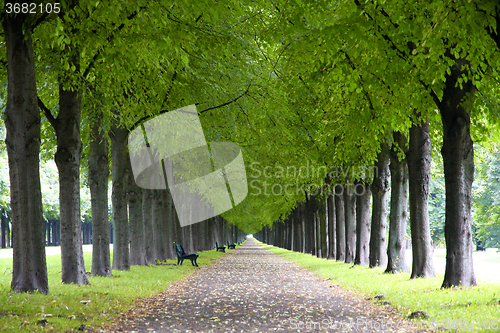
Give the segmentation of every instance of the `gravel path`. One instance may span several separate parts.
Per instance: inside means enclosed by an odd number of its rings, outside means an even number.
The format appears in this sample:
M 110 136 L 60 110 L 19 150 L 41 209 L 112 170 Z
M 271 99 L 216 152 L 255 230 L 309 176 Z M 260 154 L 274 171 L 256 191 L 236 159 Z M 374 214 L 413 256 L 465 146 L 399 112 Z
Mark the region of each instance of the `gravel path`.
M 273 331 L 294 332 L 412 332 L 409 321 L 402 321 L 396 312 L 388 306 L 377 305 L 351 292 L 338 287 L 306 270 L 259 246 L 251 238 L 244 245 L 221 258 L 214 264 L 203 267 L 185 279 L 175 284 L 154 299 L 155 306 L 144 309 L 138 308 L 123 316 L 107 331 L 148 332 L 269 332 Z

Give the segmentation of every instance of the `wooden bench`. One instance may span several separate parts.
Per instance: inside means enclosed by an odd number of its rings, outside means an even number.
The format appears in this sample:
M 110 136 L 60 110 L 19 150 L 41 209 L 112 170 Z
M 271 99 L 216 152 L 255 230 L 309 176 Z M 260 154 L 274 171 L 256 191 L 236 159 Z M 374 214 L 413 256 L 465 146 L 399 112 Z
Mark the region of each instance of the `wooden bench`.
M 225 252 L 226 246 L 224 245 L 219 245 L 217 241 L 216 244 L 216 250 L 222 252 L 226 253 Z
M 199 267 L 196 261 L 199 256 L 199 254 L 195 253 L 190 254 L 186 254 L 181 244 L 175 244 L 174 242 L 178 261 L 176 265 L 182 265 L 185 259 L 189 259 L 191 262 L 193 266 Z
M 235 243 L 229 243 L 229 241 L 227 242 L 228 246 L 228 249 L 235 249 L 235 248 L 237 244 Z

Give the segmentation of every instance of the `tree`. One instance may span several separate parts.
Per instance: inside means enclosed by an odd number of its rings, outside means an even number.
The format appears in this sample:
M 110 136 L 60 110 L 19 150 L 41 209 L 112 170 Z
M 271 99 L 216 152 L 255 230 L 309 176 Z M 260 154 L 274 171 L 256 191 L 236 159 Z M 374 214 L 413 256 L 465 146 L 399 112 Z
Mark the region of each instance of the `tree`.
M 375 165 L 376 174 L 373 181 L 371 188 L 373 199 L 372 218 L 371 227 L 370 246 L 369 265 L 370 267 L 385 266 L 387 262 L 387 242 L 386 237 L 387 227 L 388 207 L 390 183 L 389 156 L 389 145 L 385 143 L 381 145 L 381 150 L 378 156 L 378 159 Z
M 346 263 L 354 263 L 356 252 L 356 241 L 357 243 L 356 234 L 356 194 L 353 188 L 353 184 L 347 184 L 344 190 L 344 206 L 345 214 L 344 212 L 345 224 L 346 253 L 345 260 Z
M 11 286 L 12 290 L 22 292 L 32 292 L 37 291 L 46 295 L 49 291 L 47 273 L 43 227 L 42 200 L 39 171 L 40 137 L 40 115 L 37 103 L 35 72 L 32 38 L 33 23 L 30 16 L 25 14 L 4 14 L 2 25 L 4 31 L 7 51 L 7 72 L 8 82 L 7 101 L 4 119 L 7 131 L 6 143 L 9 159 L 13 246 L 13 266 Z
M 342 185 L 338 184 L 334 187 L 335 195 L 335 202 L 336 224 L 336 261 L 345 261 L 346 255 L 346 243 L 345 220 L 345 208 L 343 190 L 344 192 Z M 337 193 L 339 188 L 343 193 Z
M 370 215 L 370 204 L 372 195 L 371 191 L 370 184 L 366 181 L 357 183 L 357 186 L 359 186 L 364 190 L 356 196 L 356 240 L 357 238 L 356 247 L 356 256 L 354 264 L 359 265 L 369 265 L 369 246 L 371 222 Z
M 91 194 L 93 239 L 92 240 L 93 247 L 92 258 L 92 274 L 98 276 L 111 276 L 111 268 L 109 246 L 110 242 L 109 231 L 108 206 L 108 183 L 109 175 L 108 142 L 104 131 L 96 119 L 93 119 L 92 126 L 90 144 L 90 151 L 88 160 L 89 176 L 89 185 Z
M 129 159 L 127 147 L 127 140 L 128 130 L 119 124 L 113 123 L 110 134 L 111 141 L 112 161 L 112 178 L 113 182 L 112 189 L 112 197 L 113 211 L 112 215 L 113 227 L 113 269 L 120 270 L 130 270 L 129 235 L 129 227 L 127 209 L 127 197 L 129 177 L 129 172 L 132 172 L 128 169 Z
M 388 263 L 385 272 L 389 273 L 404 272 L 408 271 L 406 263 L 406 234 L 408 214 L 407 210 L 408 200 L 408 168 L 406 156 L 407 150 L 407 139 L 401 132 L 395 132 L 393 136 L 394 142 L 389 153 L 390 157 L 391 190 L 390 213 L 389 236 L 387 251 Z M 404 156 L 400 161 L 400 155 Z

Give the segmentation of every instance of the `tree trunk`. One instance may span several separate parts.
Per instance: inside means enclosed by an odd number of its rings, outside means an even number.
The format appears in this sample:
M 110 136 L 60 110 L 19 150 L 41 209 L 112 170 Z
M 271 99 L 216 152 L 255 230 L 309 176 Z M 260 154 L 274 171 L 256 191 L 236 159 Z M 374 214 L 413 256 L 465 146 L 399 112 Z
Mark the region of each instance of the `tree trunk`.
M 132 172 L 129 172 L 128 191 L 129 221 L 130 243 L 130 265 L 147 265 L 145 241 L 144 235 L 145 233 L 143 221 L 143 209 L 142 207 L 143 191 L 135 182 Z M 129 166 L 129 170 L 131 170 L 130 159 L 128 157 Z
M 389 237 L 387 253 L 388 257 L 388 264 L 385 273 L 407 272 L 408 268 L 406 262 L 406 231 L 408 215 L 407 209 L 408 201 L 408 169 L 406 157 L 400 161 L 398 154 L 402 151 L 406 156 L 407 148 L 406 137 L 399 132 L 394 132 L 394 143 L 390 152 L 391 193 L 390 206 L 390 214 Z
M 155 247 L 154 251 L 155 255 L 155 261 L 162 261 L 166 259 L 165 254 L 165 245 L 163 239 L 164 227 L 163 212 L 164 208 L 163 203 L 163 197 L 162 192 L 165 190 L 153 190 L 152 213 L 152 217 L 154 233 L 154 241 Z M 186 251 L 189 251 L 185 243 L 183 245 Z
M 92 270 L 92 275 L 99 276 L 111 276 L 111 270 L 109 244 L 110 243 L 109 230 L 108 207 L 108 188 L 109 170 L 108 143 L 104 132 L 100 127 L 98 121 L 92 122 L 89 161 L 89 184 L 91 196 L 92 224 L 93 235 Z
M 327 211 L 328 207 L 326 207 L 326 198 L 325 198 L 322 205 L 321 204 L 321 209 L 318 213 L 319 231 L 319 240 L 318 238 L 320 253 L 320 258 L 327 258 L 328 256 L 327 239 L 328 241 L 327 228 Z
M 388 205 L 390 182 L 389 159 L 389 146 L 387 143 L 383 143 L 375 165 L 376 174 L 373 181 L 372 186 L 373 205 L 372 212 L 372 220 L 370 240 L 370 245 L 369 264 L 370 268 L 378 266 L 385 266 L 387 263 L 387 252 L 386 237 L 387 227 Z
M 335 187 L 335 201 L 336 223 L 336 261 L 345 261 L 346 255 L 346 244 L 345 221 L 344 196 L 343 195 L 344 188 L 338 183 Z
M 369 265 L 369 251 L 370 229 L 370 210 L 371 192 L 369 184 L 362 183 L 358 183 L 356 188 L 362 188 L 364 191 L 356 191 L 356 256 L 354 264 L 357 265 Z
M 446 194 L 445 237 L 447 250 L 445 275 L 442 287 L 445 288 L 455 286 L 472 286 L 477 285 L 474 273 L 472 253 L 473 249 L 471 225 L 471 189 L 474 176 L 474 153 L 473 144 L 470 134 L 470 114 L 475 89 L 470 78 L 467 82 L 463 82 L 463 89 L 458 86 L 457 81 L 463 74 L 467 75 L 466 68 L 470 65 L 466 60 L 457 59 L 451 70 L 451 75 L 447 75 L 442 101 L 437 101 L 443 125 L 443 146 L 441 151 L 444 163 Z
M 163 251 L 164 259 L 173 259 L 176 255 L 173 250 L 173 246 L 170 245 L 173 243 L 170 232 L 171 226 L 173 222 L 173 217 L 172 213 L 173 207 L 173 199 L 168 188 L 161 191 L 163 205 L 162 214 L 162 222 L 163 230 L 162 235 Z M 203 223 L 198 223 L 194 225 L 199 229 Z M 202 242 L 202 239 L 196 239 L 196 242 Z
M 336 255 L 336 228 L 335 205 L 335 196 L 331 193 L 326 199 L 327 210 L 326 208 L 327 216 L 327 224 L 328 246 L 328 252 L 327 259 L 335 259 Z
M 412 248 L 412 267 L 411 278 L 424 277 L 431 277 L 435 276 L 433 260 L 433 247 L 430 232 L 428 209 L 428 203 L 431 161 L 431 142 L 429 130 L 429 123 L 427 118 L 421 125 L 417 125 L 415 120 L 410 130 L 409 150 L 407 155 L 408 159 L 409 181 L 410 207 L 410 221 Z M 416 118 L 420 116 L 416 114 Z
M 155 263 L 155 256 L 154 237 L 154 233 L 152 213 L 153 190 L 145 189 L 142 192 L 142 218 L 144 226 L 145 250 L 146 256 L 146 260 L 147 264 L 151 264 Z
M 5 15 L 2 23 L 6 40 L 8 88 L 7 93 L 7 102 L 4 117 L 7 132 L 5 140 L 8 152 L 10 183 L 13 255 L 13 263 L 11 289 L 17 292 L 32 292 L 36 290 L 41 293 L 45 294 L 49 293 L 43 226 L 42 200 L 39 170 L 40 136 L 40 114 L 37 102 L 37 96 L 33 50 L 32 46 L 31 27 L 24 25 L 29 15 L 19 14 Z
M 82 146 L 80 135 L 81 101 L 81 90 L 65 90 L 63 81 L 59 83 L 59 104 L 60 108 L 58 116 L 53 122 L 57 138 L 57 150 L 55 156 L 55 160 L 59 173 L 59 186 L 61 242 L 62 283 L 89 284 L 84 265 L 82 245 L 82 231 L 80 211 L 80 169 Z M 79 68 L 79 55 L 76 55 L 72 61 L 76 68 Z
M 354 263 L 356 251 L 356 197 L 353 186 L 350 184 L 345 187 L 344 191 L 345 229 L 346 248 L 345 253 L 345 263 Z
M 129 157 L 127 151 L 127 138 L 128 130 L 124 128 L 120 128 L 114 125 L 110 134 L 112 150 L 112 181 L 113 229 L 114 236 L 113 251 L 113 269 L 118 270 L 130 270 L 129 238 L 127 206 L 127 195 L 129 175 L 128 162 Z

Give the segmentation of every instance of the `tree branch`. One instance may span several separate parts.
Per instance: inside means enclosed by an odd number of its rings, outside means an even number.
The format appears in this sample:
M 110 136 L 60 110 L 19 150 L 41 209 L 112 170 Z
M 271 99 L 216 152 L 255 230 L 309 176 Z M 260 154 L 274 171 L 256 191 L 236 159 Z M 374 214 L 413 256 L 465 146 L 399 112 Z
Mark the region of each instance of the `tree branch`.
M 46 12 L 44 14 L 40 16 L 36 22 L 32 25 L 32 32 L 46 19 L 49 14 L 50 13 Z
M 50 110 L 48 109 L 40 98 L 41 97 L 37 96 L 39 109 L 40 108 L 43 111 L 50 124 L 51 124 L 54 129 L 56 129 L 57 124 L 57 120 L 52 114 Z
M 91 61 L 89 63 L 83 74 L 83 78 L 86 78 L 95 65 L 95 63 L 101 54 L 104 49 L 104 44 L 96 53 L 93 57 Z M 122 30 L 125 26 L 125 23 L 122 23 L 111 35 L 106 38 L 106 42 L 109 44 L 116 36 L 116 34 Z M 127 20 L 130 21 L 136 17 L 142 9 L 146 8 L 143 6 L 144 7 L 140 7 L 138 11 L 133 12 L 132 14 L 127 17 Z
M 248 94 L 251 83 L 250 83 L 245 92 L 240 95 L 232 100 L 224 103 L 220 105 L 208 108 L 199 112 L 199 114 L 201 114 L 207 111 L 223 107 L 233 103 L 237 101 L 244 96 Z

